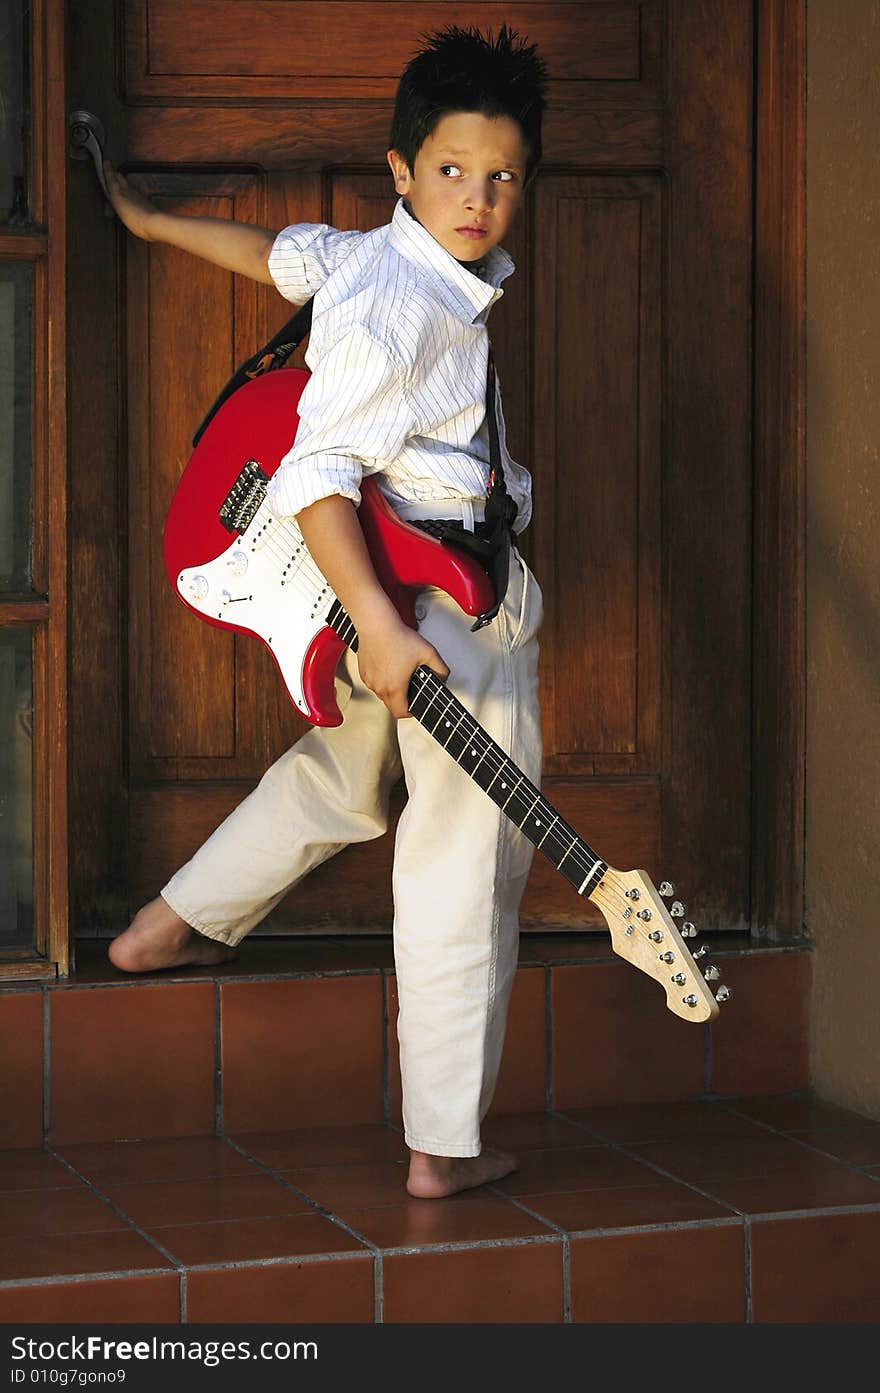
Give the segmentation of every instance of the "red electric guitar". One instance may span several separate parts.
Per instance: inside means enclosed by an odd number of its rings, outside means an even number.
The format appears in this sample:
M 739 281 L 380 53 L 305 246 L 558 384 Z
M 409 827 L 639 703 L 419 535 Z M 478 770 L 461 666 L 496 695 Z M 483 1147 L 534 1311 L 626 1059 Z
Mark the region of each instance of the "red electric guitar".
M 312 559 L 294 518 L 277 518 L 266 501 L 266 485 L 294 438 L 299 397 L 310 375 L 303 369 L 281 368 L 253 378 L 231 394 L 204 427 L 174 495 L 164 533 L 165 564 L 172 584 L 184 602 L 208 623 L 259 637 L 272 653 L 293 703 L 314 725 L 340 725 L 333 678 L 344 647 L 357 647 L 354 626 Z M 697 932 L 692 923 L 674 924 L 686 911 L 677 900 L 667 909 L 660 895 L 671 897 L 674 888 L 664 880 L 659 893 L 643 870 L 620 871 L 608 865 L 564 820 L 429 667 L 422 665 L 414 672 L 409 691 L 411 713 L 581 894 L 596 903 L 606 919 L 614 952 L 661 983 L 669 1010 L 684 1019 L 701 1022 L 715 1018 L 731 991 L 723 985 L 714 994 L 706 984 L 720 978 L 718 967 L 705 965 L 706 947 L 691 953 L 684 940 Z M 442 588 L 470 615 L 479 616 L 494 603 L 487 573 L 466 554 L 445 545 L 397 516 L 372 478 L 364 480 L 359 517 L 376 573 L 405 620 L 415 627 L 414 597 L 426 584 Z

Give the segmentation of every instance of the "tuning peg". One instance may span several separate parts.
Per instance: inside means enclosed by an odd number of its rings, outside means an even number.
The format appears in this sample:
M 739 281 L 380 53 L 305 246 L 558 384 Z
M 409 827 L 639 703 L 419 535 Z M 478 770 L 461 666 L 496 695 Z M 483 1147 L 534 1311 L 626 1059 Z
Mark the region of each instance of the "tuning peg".
M 694 950 L 692 957 L 697 960 L 708 956 L 710 950 L 705 944 Z
M 669 881 L 665 880 L 660 883 L 659 892 L 662 897 L 670 897 L 674 892 L 674 887 Z
M 703 976 L 706 981 L 715 981 L 721 978 L 721 971 L 716 965 L 708 965 L 703 972 Z
M 733 990 L 726 985 L 721 985 L 715 995 L 715 1000 L 720 1003 L 723 1003 L 733 998 Z
M 685 905 L 676 899 L 670 907 L 670 913 L 672 917 L 683 917 L 685 910 Z
M 681 926 L 679 931 L 682 938 L 692 938 L 697 936 L 698 930 L 692 921 L 685 921 Z

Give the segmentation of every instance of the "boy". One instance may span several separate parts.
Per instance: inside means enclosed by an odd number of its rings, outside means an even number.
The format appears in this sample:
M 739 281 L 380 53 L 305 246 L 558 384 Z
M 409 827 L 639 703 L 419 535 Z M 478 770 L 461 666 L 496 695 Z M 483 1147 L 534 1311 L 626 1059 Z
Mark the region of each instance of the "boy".
M 514 547 L 506 596 L 496 619 L 479 631 L 444 593 L 431 587 L 418 597 L 418 632 L 404 625 L 376 578 L 357 518 L 361 479 L 375 472 L 390 503 L 406 520 L 456 519 L 473 532 L 484 516 L 489 467 L 486 318 L 514 264 L 500 247 L 540 157 L 546 71 L 534 48 L 503 26 L 496 38 L 454 27 L 433 35 L 404 71 L 397 91 L 388 158 L 399 200 L 391 224 L 366 234 L 304 224 L 280 231 L 161 213 L 106 166 L 114 209 L 134 235 L 176 246 L 269 284 L 295 303 L 316 295 L 307 361 L 312 375 L 300 401 L 297 439 L 271 479 L 269 498 L 275 513 L 296 517 L 312 556 L 356 626 L 360 646 L 341 660 L 338 681 L 343 726 L 310 731 L 271 768 L 257 787 L 111 946 L 110 959 L 125 972 L 221 960 L 310 869 L 344 846 L 385 832 L 389 790 L 403 771 L 410 797 L 398 827 L 394 868 L 394 941 L 405 1138 L 411 1154 L 407 1188 L 412 1195 L 437 1198 L 499 1178 L 516 1168 L 515 1158 L 480 1146 L 480 1125 L 494 1093 L 517 957 L 518 909 L 533 848 L 408 713 L 407 686 L 421 662 L 439 674 L 534 783 L 541 778 L 536 636 L 541 620 L 541 592 Z M 504 477 L 521 532 L 530 517 L 530 476 L 507 455 L 500 409 L 498 423 Z

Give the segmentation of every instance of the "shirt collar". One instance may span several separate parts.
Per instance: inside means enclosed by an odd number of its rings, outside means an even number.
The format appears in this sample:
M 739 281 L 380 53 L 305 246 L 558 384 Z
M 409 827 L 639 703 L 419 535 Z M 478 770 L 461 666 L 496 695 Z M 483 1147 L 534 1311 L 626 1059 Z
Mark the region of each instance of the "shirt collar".
M 472 323 L 504 294 L 499 284 L 515 270 L 514 262 L 501 247 L 492 247 L 483 260 L 483 277 L 478 276 L 458 261 L 410 214 L 401 198 L 396 205 L 392 219 L 389 240 L 404 257 L 428 270 L 450 310 L 460 318 Z

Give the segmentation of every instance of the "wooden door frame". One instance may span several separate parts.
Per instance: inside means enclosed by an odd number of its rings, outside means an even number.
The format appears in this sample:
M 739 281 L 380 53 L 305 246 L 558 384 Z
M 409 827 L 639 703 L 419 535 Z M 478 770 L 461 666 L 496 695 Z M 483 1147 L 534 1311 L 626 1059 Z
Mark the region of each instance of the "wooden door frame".
M 806 686 L 805 592 L 806 584 L 806 244 L 806 0 L 763 0 L 755 5 L 755 199 L 753 363 L 754 389 L 752 804 L 752 935 L 773 940 L 804 937 Z
M 25 225 L 0 227 L 0 258 L 31 263 L 34 271 L 32 381 L 32 580 L 29 594 L 0 597 L 0 625 L 28 628 L 32 634 L 33 712 L 33 863 L 34 925 L 32 946 L 6 951 L 0 963 L 0 981 L 52 979 L 69 973 L 67 741 L 67 626 L 68 622 L 67 547 L 68 538 L 66 424 L 66 196 L 67 118 L 65 99 L 65 44 L 66 10 L 64 0 L 36 0 L 30 7 L 30 104 L 28 164 L 29 221 Z

